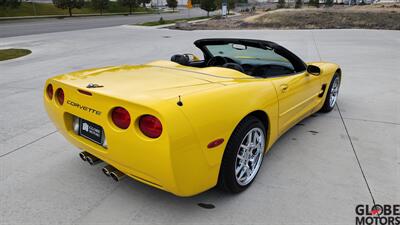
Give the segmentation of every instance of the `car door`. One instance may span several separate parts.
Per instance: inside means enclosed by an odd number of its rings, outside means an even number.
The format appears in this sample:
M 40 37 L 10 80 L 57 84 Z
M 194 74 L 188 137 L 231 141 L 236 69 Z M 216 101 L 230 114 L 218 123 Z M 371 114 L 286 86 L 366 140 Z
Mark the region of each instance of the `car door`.
M 311 75 L 305 71 L 296 74 L 290 75 L 286 75 L 272 78 L 272 82 L 276 90 L 279 103 L 279 134 L 283 133 L 302 119 L 308 115 L 319 102 L 319 96 L 321 89 L 321 85 L 319 76 Z

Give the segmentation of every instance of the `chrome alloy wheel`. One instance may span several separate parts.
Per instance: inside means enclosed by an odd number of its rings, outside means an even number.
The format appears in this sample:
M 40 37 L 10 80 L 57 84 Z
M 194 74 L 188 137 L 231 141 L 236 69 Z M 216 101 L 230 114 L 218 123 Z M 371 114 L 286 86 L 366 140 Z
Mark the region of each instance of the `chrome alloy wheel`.
M 334 81 L 333 81 L 330 94 L 329 99 L 329 104 L 331 108 L 333 108 L 336 102 L 338 95 L 340 83 L 338 82 L 340 82 L 339 77 L 336 76 Z
M 265 146 L 265 135 L 262 129 L 258 128 L 253 128 L 246 134 L 241 143 L 239 149 L 237 153 L 235 164 L 235 174 L 236 180 L 239 185 L 244 186 L 248 184 L 253 180 L 257 173 L 260 167 L 263 157 L 264 150 Z

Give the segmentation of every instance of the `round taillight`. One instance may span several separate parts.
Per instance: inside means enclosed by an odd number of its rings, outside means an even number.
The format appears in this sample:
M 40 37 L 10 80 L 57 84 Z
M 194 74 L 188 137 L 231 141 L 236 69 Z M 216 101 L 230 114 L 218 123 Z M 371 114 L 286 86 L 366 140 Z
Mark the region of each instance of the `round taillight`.
M 125 109 L 121 107 L 117 107 L 113 109 L 111 115 L 112 120 L 116 126 L 122 129 L 126 129 L 129 127 L 131 120 L 129 112 Z
M 144 115 L 140 117 L 139 122 L 139 127 L 142 133 L 148 137 L 153 138 L 157 138 L 161 135 L 162 131 L 162 125 L 159 119 L 154 116 L 150 115 Z
M 52 84 L 49 84 L 46 89 L 46 92 L 49 99 L 52 99 L 53 97 L 53 88 Z
M 60 89 L 57 89 L 56 93 L 56 97 L 58 101 L 59 104 L 62 105 L 63 105 L 64 101 L 64 93 L 63 89 L 59 88 Z

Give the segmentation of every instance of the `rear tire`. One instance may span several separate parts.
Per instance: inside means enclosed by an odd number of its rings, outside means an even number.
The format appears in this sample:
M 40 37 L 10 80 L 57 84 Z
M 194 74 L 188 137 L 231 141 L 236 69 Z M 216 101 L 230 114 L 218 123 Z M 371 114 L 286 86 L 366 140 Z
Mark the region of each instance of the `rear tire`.
M 329 86 L 328 91 L 325 98 L 324 104 L 320 111 L 326 113 L 332 111 L 336 104 L 338 96 L 340 85 L 340 75 L 337 73 L 335 73 Z
M 236 193 L 243 191 L 249 187 L 255 179 L 256 176 L 261 166 L 264 154 L 266 139 L 266 129 L 261 121 L 257 118 L 253 116 L 249 116 L 244 118 L 235 129 L 229 140 L 224 153 L 219 175 L 218 186 L 225 191 Z

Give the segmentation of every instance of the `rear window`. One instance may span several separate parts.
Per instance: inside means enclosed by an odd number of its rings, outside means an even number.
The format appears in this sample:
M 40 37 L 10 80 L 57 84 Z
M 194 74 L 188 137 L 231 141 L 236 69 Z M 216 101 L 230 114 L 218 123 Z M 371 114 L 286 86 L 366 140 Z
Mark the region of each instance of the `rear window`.
M 227 57 L 237 61 L 238 63 L 243 64 L 251 64 L 255 65 L 260 64 L 260 65 L 265 64 L 271 64 L 284 65 L 293 68 L 293 67 L 289 60 L 282 56 L 276 53 L 271 49 L 265 49 L 248 46 L 238 45 L 230 43 L 228 44 L 214 45 L 210 45 L 206 46 L 207 50 L 214 56 L 218 56 Z

